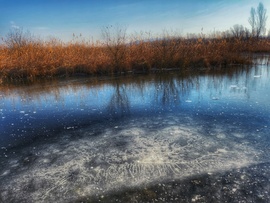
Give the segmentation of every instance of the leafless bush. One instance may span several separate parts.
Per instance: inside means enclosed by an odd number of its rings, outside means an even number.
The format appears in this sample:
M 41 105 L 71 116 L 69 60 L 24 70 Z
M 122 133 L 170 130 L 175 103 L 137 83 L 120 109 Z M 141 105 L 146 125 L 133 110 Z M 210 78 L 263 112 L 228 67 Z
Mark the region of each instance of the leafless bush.
M 116 72 L 114 71 L 120 72 L 126 69 L 125 63 L 127 47 L 127 39 L 126 32 L 127 28 L 123 26 L 117 25 L 113 26 L 107 26 L 102 29 L 102 36 L 104 40 L 105 45 L 107 49 L 107 52 L 111 60 L 112 66 L 111 71 Z
M 34 38 L 29 31 L 24 32 L 23 29 L 24 28 L 15 28 L 11 29 L 3 40 L 5 45 L 6 46 L 11 49 L 16 48 L 22 47 L 34 41 Z

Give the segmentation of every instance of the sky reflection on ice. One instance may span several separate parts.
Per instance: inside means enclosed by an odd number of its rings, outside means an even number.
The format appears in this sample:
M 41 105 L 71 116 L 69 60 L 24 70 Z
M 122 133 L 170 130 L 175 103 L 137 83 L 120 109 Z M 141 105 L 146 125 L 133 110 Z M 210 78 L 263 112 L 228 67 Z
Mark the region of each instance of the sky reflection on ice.
M 269 68 L 261 65 L 248 70 L 244 69 L 229 71 L 224 75 L 215 74 L 209 75 L 192 75 L 185 77 L 175 74 L 170 74 L 117 78 L 100 81 L 93 79 L 72 80 L 67 82 L 17 87 L 7 87 L 0 89 L 0 163 L 0 201 L 11 202 L 20 200 L 28 202 L 61 202 L 100 198 L 135 188 L 150 187 L 157 189 L 161 185 L 172 181 L 180 185 L 184 182 L 197 176 L 206 176 L 215 184 L 218 179 L 233 170 L 238 182 L 231 186 L 232 195 L 237 194 L 238 188 L 245 187 L 240 174 L 246 172 L 252 180 L 255 167 L 262 171 L 266 179 L 268 172 L 264 168 L 269 161 L 269 131 L 270 121 Z M 199 201 L 207 197 L 193 193 L 188 198 Z M 269 199 L 269 195 L 263 195 L 264 200 Z

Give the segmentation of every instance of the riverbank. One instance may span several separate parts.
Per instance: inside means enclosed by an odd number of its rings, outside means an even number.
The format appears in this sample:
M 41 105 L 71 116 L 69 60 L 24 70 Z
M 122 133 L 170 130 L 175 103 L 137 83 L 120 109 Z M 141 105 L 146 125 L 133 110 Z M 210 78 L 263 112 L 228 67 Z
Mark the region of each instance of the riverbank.
M 251 38 L 247 39 L 235 38 L 216 38 L 208 39 L 204 38 L 186 39 L 179 37 L 169 37 L 159 38 L 148 40 L 130 40 L 129 43 L 119 42 L 115 39 L 112 43 L 100 43 L 102 42 L 89 43 L 84 41 L 64 43 L 59 40 L 54 39 L 49 41 L 36 40 L 27 40 L 22 43 L 16 43 L 0 46 L 0 79 L 2 82 L 31 81 L 42 78 L 68 77 L 76 75 L 105 75 L 159 71 L 163 71 L 169 69 L 179 69 L 179 71 L 208 70 L 220 68 L 225 68 L 231 65 L 245 65 L 252 64 L 253 54 L 259 52 L 270 52 L 270 39 L 257 39 Z

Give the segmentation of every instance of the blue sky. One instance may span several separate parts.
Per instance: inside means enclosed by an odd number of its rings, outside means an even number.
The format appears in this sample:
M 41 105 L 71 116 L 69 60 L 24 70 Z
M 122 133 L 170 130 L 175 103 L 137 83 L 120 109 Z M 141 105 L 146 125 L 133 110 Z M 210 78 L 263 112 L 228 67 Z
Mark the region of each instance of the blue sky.
M 119 24 L 127 27 L 127 32 L 131 33 L 143 31 L 150 31 L 154 33 L 161 33 L 163 29 L 176 31 L 184 35 L 187 33 L 200 33 L 202 28 L 205 34 L 218 30 L 223 31 L 230 28 L 235 24 L 241 24 L 250 29 L 248 22 L 249 13 L 252 6 L 256 8 L 260 1 L 263 3 L 266 9 L 270 10 L 270 0 L 170 0 L 111 0 L 99 0 L 99 1 L 85 0 L 0 0 L 0 36 L 5 36 L 8 31 L 12 28 L 20 27 L 25 30 L 29 30 L 32 34 L 45 38 L 49 36 L 53 36 L 65 40 L 71 40 L 73 33 L 77 35 L 81 33 L 84 38 L 89 39 L 93 38 L 98 40 L 101 36 L 101 28 L 105 26 Z M 270 18 L 267 24 L 270 25 Z

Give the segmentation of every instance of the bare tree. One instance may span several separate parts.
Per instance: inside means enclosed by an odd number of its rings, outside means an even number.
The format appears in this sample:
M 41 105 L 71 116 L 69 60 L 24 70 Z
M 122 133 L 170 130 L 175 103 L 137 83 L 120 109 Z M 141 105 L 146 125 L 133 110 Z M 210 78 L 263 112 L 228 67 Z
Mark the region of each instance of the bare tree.
M 248 20 L 251 26 L 251 30 L 252 36 L 255 36 L 255 32 L 256 28 L 255 30 L 256 22 L 256 13 L 255 8 L 252 7 L 250 12 L 250 16 Z
M 266 24 L 267 18 L 266 13 L 266 9 L 265 9 L 263 4 L 261 3 L 260 2 L 257 8 L 257 25 L 258 23 L 257 28 L 257 36 L 258 38 L 261 34 L 264 35 L 266 30 Z
M 237 38 L 241 38 L 244 37 L 245 30 L 243 26 L 243 25 L 236 24 L 229 30 L 231 30 L 232 36 L 233 37 Z
M 29 31 L 25 32 L 24 32 L 22 28 L 12 28 L 8 33 L 5 39 L 4 40 L 5 45 L 9 48 L 16 48 L 21 47 L 26 45 L 31 41 L 33 37 Z
M 248 20 L 252 28 L 252 36 L 257 38 L 265 34 L 266 28 L 266 23 L 267 19 L 266 12 L 267 11 L 262 3 L 259 3 L 259 4 L 256 11 L 255 8 L 252 7 L 250 12 L 250 16 Z
M 232 37 L 230 30 L 226 30 L 222 32 L 221 32 L 220 36 L 223 38 L 228 39 Z
M 246 39 L 248 39 L 253 35 L 251 34 L 249 29 L 245 27 L 244 32 L 244 38 Z
M 119 71 L 121 72 L 124 68 L 124 64 L 126 53 L 126 43 L 127 39 L 126 34 L 126 27 L 125 27 L 117 25 L 115 26 L 107 26 L 103 28 L 102 29 L 102 36 L 105 41 L 104 43 L 107 48 L 108 54 L 112 60 L 113 68 L 114 71 Z

